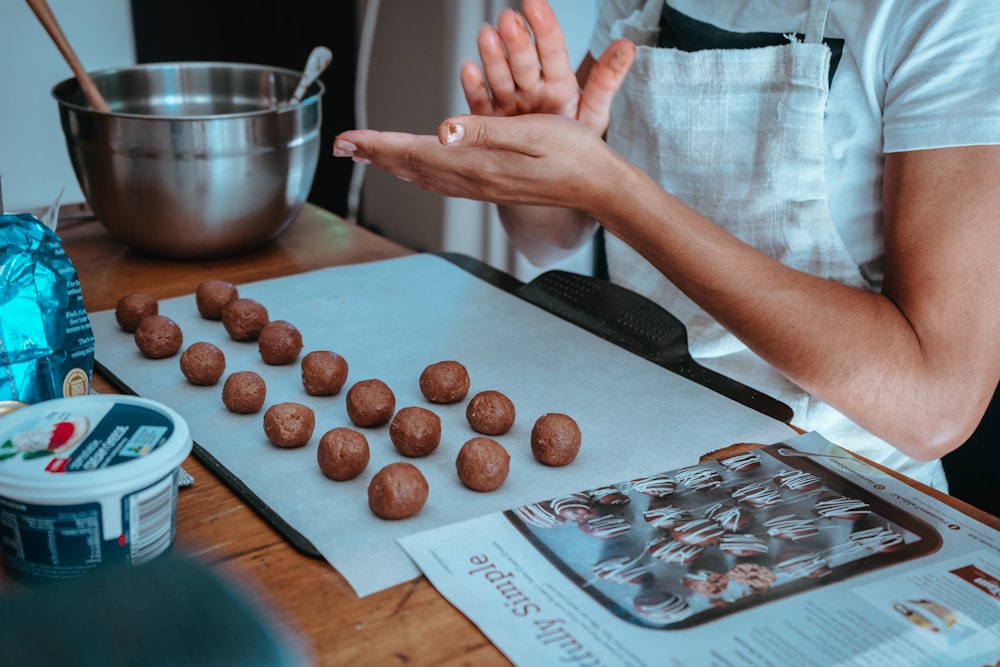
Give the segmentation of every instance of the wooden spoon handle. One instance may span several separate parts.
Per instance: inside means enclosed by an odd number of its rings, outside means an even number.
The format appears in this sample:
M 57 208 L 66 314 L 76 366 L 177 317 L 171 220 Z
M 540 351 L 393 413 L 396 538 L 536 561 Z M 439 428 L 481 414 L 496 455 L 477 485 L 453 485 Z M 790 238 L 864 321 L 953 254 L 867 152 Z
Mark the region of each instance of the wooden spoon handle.
M 77 57 L 45 0 L 25 0 L 48 33 L 75 75 L 84 95 L 91 106 L 98 111 L 109 112 L 110 108 Z

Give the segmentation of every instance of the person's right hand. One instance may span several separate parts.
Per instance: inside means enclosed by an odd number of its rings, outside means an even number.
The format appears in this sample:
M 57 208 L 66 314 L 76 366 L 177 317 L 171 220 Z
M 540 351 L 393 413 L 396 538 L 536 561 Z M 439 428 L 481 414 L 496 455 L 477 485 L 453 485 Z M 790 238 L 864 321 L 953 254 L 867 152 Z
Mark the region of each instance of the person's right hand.
M 437 136 L 350 129 L 338 135 L 334 143 L 334 155 L 370 165 L 436 194 L 491 202 L 502 205 L 529 205 L 564 208 L 602 206 L 601 193 L 612 188 L 611 184 L 621 171 L 616 155 L 593 130 L 574 120 L 552 114 L 526 114 L 513 117 L 469 115 L 451 117 L 440 124 Z
M 612 43 L 595 63 L 588 54 L 580 71 L 587 75 L 582 90 L 570 63 L 563 33 L 554 14 L 546 0 L 523 0 L 523 11 L 528 23 L 514 10 L 506 9 L 501 12 L 496 28 L 487 25 L 480 30 L 477 40 L 483 69 L 469 60 L 462 64 L 461 82 L 472 115 L 509 116 L 533 113 L 554 114 L 578 120 L 602 135 L 607 127 L 611 101 L 634 61 L 635 47 L 629 40 L 621 39 Z

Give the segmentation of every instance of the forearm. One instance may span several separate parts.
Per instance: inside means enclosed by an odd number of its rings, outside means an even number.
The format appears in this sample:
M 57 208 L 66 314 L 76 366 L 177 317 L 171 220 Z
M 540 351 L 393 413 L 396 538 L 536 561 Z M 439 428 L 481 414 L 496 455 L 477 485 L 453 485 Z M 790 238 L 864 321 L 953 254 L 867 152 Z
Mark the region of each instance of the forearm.
M 541 267 L 550 265 L 570 255 L 580 248 L 592 236 L 597 224 L 582 211 L 560 207 L 499 205 L 498 210 L 500 219 L 510 239 L 532 264 Z
M 946 339 L 948 332 L 925 325 L 924 318 L 914 319 L 889 297 L 842 285 L 789 268 L 755 250 L 669 195 L 640 171 L 622 161 L 620 182 L 610 185 L 615 191 L 631 193 L 627 199 L 603 192 L 588 200 L 607 230 L 637 250 L 679 288 L 778 371 L 811 394 L 828 403 L 915 459 L 935 458 L 962 443 L 974 427 L 992 391 L 987 374 L 974 373 L 968 350 Z M 972 332 L 972 342 L 984 332 Z

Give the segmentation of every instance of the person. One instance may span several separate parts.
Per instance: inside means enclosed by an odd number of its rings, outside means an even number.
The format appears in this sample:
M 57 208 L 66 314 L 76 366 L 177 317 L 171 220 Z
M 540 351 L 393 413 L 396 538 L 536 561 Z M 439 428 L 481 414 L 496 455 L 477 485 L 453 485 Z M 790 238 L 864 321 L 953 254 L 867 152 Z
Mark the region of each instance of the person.
M 579 247 L 600 226 L 606 231 L 609 278 L 652 299 L 685 322 L 694 359 L 791 405 L 794 424 L 939 489 L 948 489 L 939 458 L 962 444 L 979 423 L 1000 378 L 1000 264 L 995 257 L 1000 245 L 1000 101 L 991 84 L 1000 54 L 1000 1 L 956 0 L 606 0 L 601 4 L 591 48 L 574 76 L 559 23 L 545 0 L 523 0 L 521 14 L 507 9 L 477 36 L 481 65 L 463 63 L 460 77 L 471 113 L 445 119 L 434 136 L 350 129 L 334 139 L 334 155 L 368 163 L 438 194 L 495 202 L 508 235 L 530 260 L 542 266 Z

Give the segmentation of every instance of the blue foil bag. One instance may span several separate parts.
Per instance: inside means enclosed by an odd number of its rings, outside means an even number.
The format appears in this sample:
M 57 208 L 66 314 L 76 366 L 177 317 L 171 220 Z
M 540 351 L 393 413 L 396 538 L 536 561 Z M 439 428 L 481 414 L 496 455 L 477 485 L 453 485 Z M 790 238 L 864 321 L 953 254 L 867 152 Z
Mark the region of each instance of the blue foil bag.
M 29 214 L 0 215 L 0 401 L 13 401 L 31 404 L 46 400 L 89 393 L 94 359 L 94 336 L 83 301 L 79 278 L 57 235 L 37 218 Z

